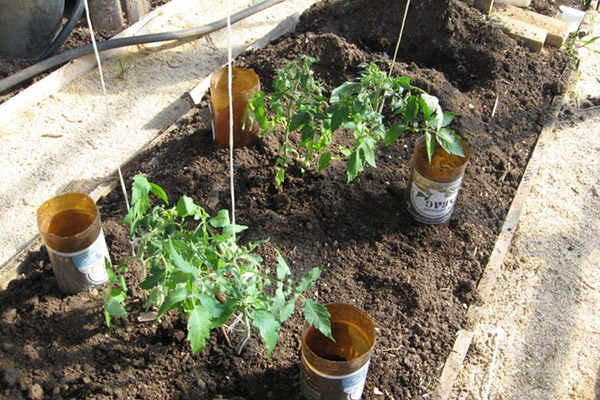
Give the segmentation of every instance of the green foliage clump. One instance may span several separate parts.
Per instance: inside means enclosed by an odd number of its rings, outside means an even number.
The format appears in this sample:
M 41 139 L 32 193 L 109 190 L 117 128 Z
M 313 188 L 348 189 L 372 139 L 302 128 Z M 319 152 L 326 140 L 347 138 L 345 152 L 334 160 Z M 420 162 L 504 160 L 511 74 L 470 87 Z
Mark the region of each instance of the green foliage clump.
M 313 268 L 297 282 L 292 279 L 290 268 L 276 249 L 277 264 L 274 273 L 263 265 L 263 258 L 253 251 L 266 240 L 245 245 L 239 244 L 234 233 L 242 232 L 247 227 L 232 224 L 227 211 L 222 209 L 212 218 L 188 196 L 182 196 L 174 207 L 168 208 L 168 198 L 163 189 L 147 180 L 142 174 L 134 178 L 131 208 L 123 222 L 131 225 L 130 237 L 137 241 L 137 252 L 132 258 L 121 261 L 115 271 L 107 264 L 110 284 L 106 291 L 104 307 L 106 322 L 110 326 L 112 317 L 128 317 L 124 305 L 128 289 L 123 275 L 129 271 L 130 261 L 137 260 L 141 265 L 144 277 L 139 287 L 148 293 L 146 308 L 157 310 L 157 319 L 175 308 L 187 320 L 188 338 L 193 354 L 202 350 L 213 329 L 229 325 L 230 330 L 239 325 L 244 337 L 238 346 L 238 355 L 251 335 L 252 326 L 257 327 L 267 347 L 267 355 L 271 354 L 277 343 L 281 324 L 291 316 L 300 300 L 305 320 L 327 336 L 332 338 L 328 312 L 325 307 L 305 294 L 313 288 L 322 271 L 322 267 Z M 151 208 L 150 192 L 162 199 L 166 203 Z M 194 221 L 194 228 L 190 227 L 190 220 Z
M 436 97 L 411 84 L 409 77 L 393 77 L 385 73 L 374 62 L 361 64 L 362 71 L 356 79 L 344 83 L 333 90 L 329 98 L 323 96 L 323 85 L 316 80 L 310 68 L 316 60 L 302 55 L 298 60 L 292 61 L 278 71 L 274 84 L 274 92 L 270 94 L 259 92 L 249 102 L 249 118 L 256 121 L 266 135 L 280 125 L 285 133 L 279 156 L 275 163 L 277 169 L 276 180 L 277 188 L 283 183 L 284 169 L 294 161 L 288 154 L 298 155 L 296 162 L 304 169 L 310 166 L 312 155 L 319 154 L 317 169 L 319 173 L 335 159 L 345 159 L 348 181 L 354 180 L 364 169 L 366 164 L 376 167 L 376 151 L 379 141 L 389 146 L 405 132 L 410 131 L 424 133 L 430 163 L 437 143 L 449 153 L 464 156 L 459 136 L 449 126 L 454 117 L 453 113 L 443 111 Z M 341 126 L 352 133 L 354 138 L 354 149 L 338 148 L 341 157 L 336 157 L 330 147 L 332 136 Z M 290 133 L 300 131 L 299 148 L 307 149 L 302 157 L 290 144 Z M 270 103 L 272 116 L 270 120 L 267 115 L 267 107 Z M 396 123 L 392 124 L 385 120 L 384 114 Z

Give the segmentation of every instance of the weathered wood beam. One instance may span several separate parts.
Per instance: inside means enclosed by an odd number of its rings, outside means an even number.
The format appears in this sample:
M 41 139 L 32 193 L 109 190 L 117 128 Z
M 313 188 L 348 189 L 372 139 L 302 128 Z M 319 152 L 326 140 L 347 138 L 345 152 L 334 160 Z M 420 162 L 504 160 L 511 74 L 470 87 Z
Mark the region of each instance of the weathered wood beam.
M 492 16 L 502 24 L 503 29 L 511 36 L 518 38 L 523 39 L 528 47 L 535 52 L 540 52 L 546 40 L 547 34 L 548 32 L 544 29 L 532 24 L 504 15 L 496 13 Z
M 569 24 L 558 19 L 517 7 L 509 5 L 505 7 L 494 9 L 494 15 L 500 15 L 534 25 L 547 31 L 547 35 L 545 40 L 545 44 L 557 47 L 561 47 L 568 37 L 569 33 Z

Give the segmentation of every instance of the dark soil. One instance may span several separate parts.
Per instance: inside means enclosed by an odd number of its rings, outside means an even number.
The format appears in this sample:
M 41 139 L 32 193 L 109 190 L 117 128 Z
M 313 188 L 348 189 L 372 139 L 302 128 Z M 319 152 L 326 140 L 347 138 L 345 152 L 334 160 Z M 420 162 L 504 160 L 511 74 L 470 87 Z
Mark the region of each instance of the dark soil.
M 343 165 L 334 163 L 321 175 L 290 170 L 282 189 L 275 189 L 273 166 L 279 132 L 248 148 L 234 151 L 237 222 L 251 227 L 241 236 L 243 241 L 271 238 L 261 251 L 268 263 L 274 263 L 273 248 L 279 248 L 298 276 L 318 264 L 326 267 L 314 294 L 321 302 L 347 302 L 363 308 L 375 321 L 378 335 L 363 399 L 414 399 L 432 393 L 458 330 L 466 325 L 465 308 L 478 300 L 475 287 L 485 267 L 539 133 L 549 117 L 553 97 L 565 91 L 572 60 L 566 52 L 550 48 L 537 55 L 489 23 L 477 11 L 456 0 L 428 0 L 413 3 L 395 71 L 412 78 L 412 83 L 439 97 L 443 108 L 457 113 L 453 127 L 470 145 L 472 156 L 452 219 L 448 227 L 421 226 L 413 222 L 405 207 L 404 198 L 415 135 L 406 135 L 393 145 L 379 148 L 376 169 L 370 168 L 348 186 Z M 128 305 L 131 317 L 107 330 L 102 313 L 102 292 L 65 296 L 59 291 L 45 250 L 31 251 L 22 268 L 23 275 L 0 294 L 0 393 L 9 398 L 43 398 L 238 399 L 302 399 L 298 385 L 300 316 L 297 312 L 282 328 L 279 345 L 269 359 L 260 340 L 254 339 L 238 357 L 219 332 L 213 334 L 205 351 L 192 357 L 185 338 L 185 324 L 172 314 L 158 324 L 136 322 L 144 297 L 134 288 Z M 315 75 L 330 89 L 355 76 L 361 62 L 374 60 L 386 63 L 393 51 L 404 7 L 393 0 L 382 0 L 375 5 L 367 0 L 339 1 L 325 0 L 304 14 L 296 31 L 261 50 L 244 53 L 237 64 L 254 68 L 259 73 L 264 89 L 268 90 L 276 69 L 303 53 L 319 59 Z M 219 188 L 219 208 L 229 208 L 228 175 L 228 151 L 212 143 L 207 107 L 200 107 L 182 119 L 161 141 L 125 168 L 128 183 L 136 172 L 142 172 L 165 189 L 173 201 L 185 193 L 214 213 L 208 200 L 214 188 Z M 121 192 L 114 191 L 99 203 L 106 236 L 114 263 L 128 256 L 127 227 L 120 224 L 125 212 Z M 134 275 L 129 278 L 130 288 L 139 279 Z M 339 136 L 335 144 L 346 143 L 349 139 Z M 496 116 L 490 115 L 497 97 Z

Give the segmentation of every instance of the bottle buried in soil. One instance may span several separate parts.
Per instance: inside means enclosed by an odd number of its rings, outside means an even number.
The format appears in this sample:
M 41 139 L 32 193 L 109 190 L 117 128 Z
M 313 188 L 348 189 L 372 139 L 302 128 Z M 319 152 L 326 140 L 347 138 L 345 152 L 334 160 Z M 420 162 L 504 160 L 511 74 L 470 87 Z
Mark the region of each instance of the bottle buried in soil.
M 84 194 L 74 193 L 68 193 L 53 198 L 42 204 L 37 211 L 37 222 L 41 238 L 46 246 L 59 287 L 66 293 L 72 294 L 83 291 L 87 291 L 100 286 L 108 280 L 105 264 L 105 258 L 109 260 L 109 255 L 101 225 L 99 212 L 93 200 Z
M 375 341 L 375 328 L 373 322 L 367 314 L 354 306 L 343 304 L 330 304 L 325 306 L 331 315 L 330 319 L 332 331 L 335 342 L 326 337 L 312 326 L 305 324 L 301 334 L 301 385 L 304 396 L 307 400 L 325 399 L 332 400 L 361 399 L 369 364 Z
M 246 120 L 246 125 L 244 130 L 244 117 L 247 107 L 248 100 L 256 93 L 260 90 L 260 84 L 258 76 L 253 70 L 232 67 L 232 93 L 233 115 L 233 135 L 234 147 L 247 146 L 254 144 L 257 140 L 259 128 L 257 123 L 251 124 L 249 120 Z M 230 120 L 229 111 L 228 69 L 226 65 L 213 73 L 210 84 L 211 104 L 213 119 L 213 134 L 216 140 L 220 145 L 229 146 L 229 122 Z
M 449 154 L 436 142 L 434 155 L 430 164 L 428 160 L 425 141 L 422 136 L 416 144 L 413 156 L 411 174 L 409 179 L 406 200 L 408 210 L 416 221 L 427 224 L 448 224 L 453 211 L 466 167 L 470 157 L 470 150 L 463 139 L 461 143 L 465 157 Z

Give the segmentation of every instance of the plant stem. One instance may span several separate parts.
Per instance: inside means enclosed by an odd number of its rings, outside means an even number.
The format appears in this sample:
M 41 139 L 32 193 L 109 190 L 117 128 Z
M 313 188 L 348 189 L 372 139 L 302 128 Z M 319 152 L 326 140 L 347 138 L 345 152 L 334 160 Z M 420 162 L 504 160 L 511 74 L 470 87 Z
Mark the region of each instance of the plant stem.
M 237 350 L 237 355 L 240 355 L 245 345 L 250 338 L 251 334 L 251 329 L 249 317 L 247 313 L 248 312 L 244 310 L 244 315 L 243 319 L 244 325 L 244 336 Z

